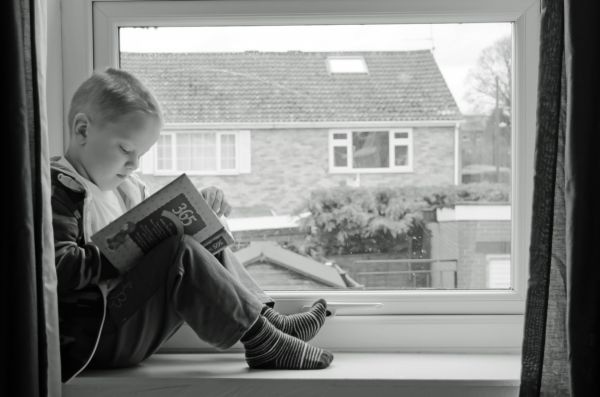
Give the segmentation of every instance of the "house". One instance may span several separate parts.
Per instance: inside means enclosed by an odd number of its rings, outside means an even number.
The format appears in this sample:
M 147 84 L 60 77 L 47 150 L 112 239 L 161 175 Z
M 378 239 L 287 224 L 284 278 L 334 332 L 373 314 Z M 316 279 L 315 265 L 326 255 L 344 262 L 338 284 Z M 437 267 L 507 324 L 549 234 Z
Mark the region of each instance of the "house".
M 143 179 L 154 189 L 164 185 L 175 174 L 187 172 L 198 186 L 214 184 L 222 187 L 233 207 L 269 206 L 276 214 L 289 214 L 302 205 L 312 187 L 328 187 L 348 184 L 365 186 L 388 185 L 443 185 L 459 183 L 460 166 L 458 126 L 462 116 L 430 50 L 414 51 L 358 52 L 261 52 L 253 51 L 233 53 L 121 53 L 121 68 L 135 73 L 156 95 L 163 108 L 166 125 L 157 145 L 142 159 L 141 171 Z

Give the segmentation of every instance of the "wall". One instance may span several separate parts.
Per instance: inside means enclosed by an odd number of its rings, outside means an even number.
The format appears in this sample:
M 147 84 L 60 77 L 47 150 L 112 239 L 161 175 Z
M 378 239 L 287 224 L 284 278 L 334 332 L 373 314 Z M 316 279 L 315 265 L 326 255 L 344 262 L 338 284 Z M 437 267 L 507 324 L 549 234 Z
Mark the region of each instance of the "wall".
M 432 258 L 457 258 L 457 289 L 486 289 L 487 264 L 486 255 L 495 254 L 510 254 L 511 234 L 511 220 L 457 220 L 427 224 L 432 233 Z
M 60 0 L 47 0 L 47 35 L 48 40 L 47 55 L 47 77 L 46 81 L 47 105 L 47 114 L 49 145 L 49 149 L 50 155 L 59 155 L 63 153 L 64 142 L 63 117 L 63 101 L 62 58 L 61 5 Z
M 311 189 L 336 186 L 353 183 L 357 174 L 329 174 L 329 166 L 328 129 L 274 129 L 272 130 L 252 130 L 251 135 L 251 173 L 231 176 L 192 176 L 195 186 L 217 185 L 222 188 L 232 206 L 270 206 L 279 214 L 288 214 L 300 207 L 308 196 Z M 446 185 L 454 183 L 454 127 L 445 127 L 425 128 L 421 127 L 413 129 L 414 160 L 412 173 L 388 173 L 360 174 L 360 186 L 371 186 Z M 150 185 L 151 190 L 155 190 L 173 178 L 171 177 L 144 175 L 143 179 Z

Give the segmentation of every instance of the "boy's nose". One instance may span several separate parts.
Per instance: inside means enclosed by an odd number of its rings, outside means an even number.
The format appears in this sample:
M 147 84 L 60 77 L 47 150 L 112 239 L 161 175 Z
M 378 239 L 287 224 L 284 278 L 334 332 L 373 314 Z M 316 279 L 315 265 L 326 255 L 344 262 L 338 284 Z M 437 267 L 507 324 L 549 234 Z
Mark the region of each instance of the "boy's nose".
M 133 155 L 132 157 L 131 155 L 127 164 L 127 167 L 131 169 L 132 171 L 137 169 L 139 165 L 139 158 L 137 155 Z

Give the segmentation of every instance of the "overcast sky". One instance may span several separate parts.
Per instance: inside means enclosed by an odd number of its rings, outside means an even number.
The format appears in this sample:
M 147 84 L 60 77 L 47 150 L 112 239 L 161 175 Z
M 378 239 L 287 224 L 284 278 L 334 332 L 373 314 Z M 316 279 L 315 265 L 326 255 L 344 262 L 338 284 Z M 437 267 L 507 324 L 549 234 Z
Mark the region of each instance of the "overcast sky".
M 511 23 L 488 23 L 482 24 L 466 23 L 464 24 L 405 24 L 401 25 L 287 26 L 202 27 L 121 28 L 120 33 L 120 50 L 128 52 L 232 52 L 252 50 L 261 51 L 379 51 L 425 49 L 432 49 L 436 60 L 461 110 L 467 113 L 471 111 L 471 106 L 463 99 L 467 89 L 466 78 L 469 70 L 475 67 L 479 53 L 500 38 L 511 34 Z

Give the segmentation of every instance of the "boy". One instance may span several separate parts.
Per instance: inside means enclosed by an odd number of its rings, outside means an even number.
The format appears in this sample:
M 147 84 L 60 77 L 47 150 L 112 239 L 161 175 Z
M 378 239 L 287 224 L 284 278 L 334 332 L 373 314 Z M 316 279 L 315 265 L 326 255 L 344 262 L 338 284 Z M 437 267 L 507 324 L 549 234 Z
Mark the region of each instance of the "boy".
M 156 99 L 135 77 L 124 71 L 109 68 L 92 76 L 81 85 L 73 96 L 68 117 L 71 140 L 65 157 L 53 158 L 51 177 L 55 258 L 57 268 L 63 381 L 68 381 L 86 367 L 111 368 L 135 365 L 153 353 L 186 321 L 200 338 L 220 349 L 227 349 L 239 340 L 244 344 L 247 364 L 252 368 L 316 369 L 328 367 L 334 356 L 330 352 L 308 344 L 324 323 L 327 303 L 322 299 L 316 300 L 310 311 L 286 316 L 273 311 L 274 301 L 261 290 L 228 248 L 214 257 L 200 244 L 188 236 L 174 236 L 161 243 L 128 272 L 121 275 L 90 240 L 91 235 L 146 198 L 143 184 L 131 174 L 138 166 L 139 158 L 157 141 L 162 125 L 162 115 Z M 209 187 L 200 192 L 218 216 L 229 214 L 230 209 L 220 189 Z

